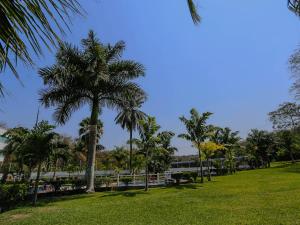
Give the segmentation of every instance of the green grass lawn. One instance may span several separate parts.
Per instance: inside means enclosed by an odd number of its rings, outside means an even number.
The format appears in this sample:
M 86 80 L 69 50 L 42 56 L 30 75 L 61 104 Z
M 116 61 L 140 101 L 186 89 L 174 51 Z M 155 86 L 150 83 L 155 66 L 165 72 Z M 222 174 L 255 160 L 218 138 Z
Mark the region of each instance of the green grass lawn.
M 300 164 L 293 165 L 287 164 L 275 164 L 273 168 L 240 172 L 232 176 L 216 177 L 209 183 L 193 185 L 188 185 L 169 188 L 160 188 L 152 189 L 147 194 L 143 190 L 123 192 L 109 192 L 61 198 L 51 202 L 42 202 L 37 208 L 26 207 L 13 210 L 0 215 L 0 225 L 21 224 L 39 225 L 64 224 L 112 225 L 124 224 L 133 225 L 173 225 L 180 224 L 184 225 L 201 224 L 206 225 L 210 224 L 231 225 L 237 224 L 241 225 L 248 224 L 266 225 L 277 224 L 289 224 L 293 225 L 300 224 Z

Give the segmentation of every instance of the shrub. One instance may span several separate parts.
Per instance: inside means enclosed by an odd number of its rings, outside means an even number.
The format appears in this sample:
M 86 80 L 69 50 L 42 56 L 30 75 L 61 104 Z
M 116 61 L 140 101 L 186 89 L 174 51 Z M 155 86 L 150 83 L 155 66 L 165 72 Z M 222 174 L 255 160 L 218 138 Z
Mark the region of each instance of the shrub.
M 16 205 L 21 201 L 23 201 L 28 193 L 28 188 L 27 184 L 15 183 L 17 184 L 1 184 L 0 187 L 0 210 L 1 212 L 7 210 Z
M 119 180 L 124 183 L 125 183 L 125 184 L 127 187 L 129 183 L 133 181 L 134 180 L 130 177 L 123 177 Z

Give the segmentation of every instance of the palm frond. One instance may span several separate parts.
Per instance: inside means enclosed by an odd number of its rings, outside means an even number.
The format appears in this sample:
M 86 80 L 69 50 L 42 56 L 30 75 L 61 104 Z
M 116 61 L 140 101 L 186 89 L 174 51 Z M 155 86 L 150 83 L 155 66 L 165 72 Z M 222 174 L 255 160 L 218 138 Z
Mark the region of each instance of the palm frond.
M 59 40 L 56 30 L 58 30 L 62 33 L 64 33 L 65 28 L 69 29 L 68 25 L 70 21 L 69 17 L 71 13 L 83 14 L 83 10 L 77 0 L 29 0 L 23 1 L 1 0 L 0 5 L 0 19 L 1 23 L 0 36 L 0 71 L 4 69 L 7 64 L 17 77 L 15 66 L 18 60 L 19 59 L 28 64 L 34 64 L 28 51 L 29 45 L 37 55 L 42 55 L 42 50 L 41 43 L 51 50 L 51 45 L 56 45 Z
M 194 0 L 187 0 L 187 2 L 191 16 L 194 23 L 195 24 L 197 24 L 201 22 L 201 18 L 197 11 L 197 9 L 195 5 Z

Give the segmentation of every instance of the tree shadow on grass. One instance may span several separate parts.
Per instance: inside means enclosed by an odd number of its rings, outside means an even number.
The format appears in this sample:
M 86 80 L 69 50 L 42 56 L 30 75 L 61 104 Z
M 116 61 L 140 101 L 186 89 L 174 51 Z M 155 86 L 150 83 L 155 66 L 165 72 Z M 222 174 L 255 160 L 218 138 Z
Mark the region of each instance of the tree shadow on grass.
M 278 165 L 271 167 L 271 169 L 282 169 L 279 171 L 283 172 L 294 173 L 300 173 L 300 163 L 298 162 L 294 163 L 290 162 L 286 162 L 282 163 Z
M 179 184 L 181 185 L 176 185 L 169 187 L 171 188 L 180 190 L 187 189 L 201 189 L 199 188 L 204 187 L 200 184 Z
M 120 191 L 122 192 L 117 192 L 106 194 L 102 196 L 100 196 L 101 198 L 108 197 L 120 196 L 129 197 L 134 197 L 138 195 L 142 195 L 149 194 L 148 192 L 142 191 L 122 191 L 124 192 Z

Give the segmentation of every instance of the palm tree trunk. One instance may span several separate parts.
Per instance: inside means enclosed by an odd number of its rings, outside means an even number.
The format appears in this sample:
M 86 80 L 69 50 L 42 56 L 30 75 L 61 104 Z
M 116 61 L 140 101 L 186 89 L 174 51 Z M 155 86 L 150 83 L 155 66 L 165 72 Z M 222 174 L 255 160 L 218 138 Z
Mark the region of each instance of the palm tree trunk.
M 37 175 L 36 178 L 34 188 L 33 203 L 32 201 L 33 206 L 35 206 L 37 201 L 38 188 L 40 176 L 41 166 L 41 162 L 39 162 L 38 165 Z
M 148 191 L 148 175 L 149 171 L 147 170 L 149 170 L 148 165 L 148 148 L 146 151 L 146 160 L 145 175 L 145 191 Z
M 199 153 L 200 167 L 200 175 L 201 179 L 200 182 L 203 183 L 204 183 L 203 169 L 203 165 L 201 155 L 201 150 L 199 149 L 198 153 Z
M 56 172 L 57 164 L 57 160 L 55 160 L 54 168 L 53 175 L 52 179 L 55 180 L 56 180 Z
M 132 126 L 131 124 L 130 131 L 130 153 L 129 166 L 129 170 L 132 175 Z
M 207 160 L 207 166 L 208 174 L 208 178 L 207 176 L 208 181 L 211 181 L 211 176 L 210 167 L 209 162 L 210 164 L 209 159 L 208 157 Z
M 94 187 L 95 169 L 96 148 L 97 140 L 97 123 L 99 112 L 99 107 L 98 100 L 94 100 L 91 114 L 89 130 L 89 136 L 88 155 L 88 162 L 86 172 L 87 188 L 86 192 L 93 192 L 95 191 Z

